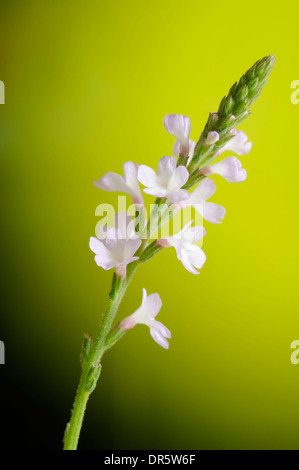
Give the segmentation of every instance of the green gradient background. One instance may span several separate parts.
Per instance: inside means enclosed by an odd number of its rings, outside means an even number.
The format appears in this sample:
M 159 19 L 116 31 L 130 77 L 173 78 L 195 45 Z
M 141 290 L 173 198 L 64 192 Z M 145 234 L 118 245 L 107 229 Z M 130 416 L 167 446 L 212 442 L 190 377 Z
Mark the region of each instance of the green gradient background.
M 298 1 L 286 1 L 280 6 L 255 0 L 246 5 L 239 2 L 163 1 L 66 2 L 61 1 L 1 2 L 0 31 L 1 47 L 0 78 L 6 84 L 6 104 L 0 108 L 0 140 L 1 156 L 3 303 L 0 337 L 6 344 L 7 364 L 5 368 L 17 382 L 16 397 L 21 397 L 23 386 L 32 400 L 30 414 L 39 413 L 39 405 L 48 408 L 48 420 L 41 416 L 41 428 L 25 423 L 34 449 L 38 433 L 45 432 L 45 448 L 59 448 L 79 376 L 79 353 L 83 332 L 95 333 L 105 308 L 112 274 L 97 268 L 88 247 L 89 236 L 93 234 L 96 221 L 94 210 L 100 202 L 116 202 L 116 195 L 103 193 L 91 183 L 107 171 L 121 172 L 123 161 L 132 160 L 155 167 L 161 155 L 171 155 L 173 140 L 163 129 L 163 116 L 168 113 L 185 113 L 192 119 L 192 137 L 196 140 L 210 111 L 215 111 L 227 89 L 258 59 L 272 52 L 278 59 L 267 88 L 253 108 L 253 116 L 241 126 L 254 144 L 251 154 L 241 158 L 249 174 L 246 183 L 234 186 L 217 177 L 214 201 L 226 206 L 227 214 L 222 226 L 206 225 L 208 233 L 203 246 L 208 261 L 199 276 L 194 276 L 183 269 L 172 250 L 167 250 L 139 270 L 120 309 L 121 316 L 129 314 L 140 305 L 142 286 L 161 295 L 164 304 L 158 318 L 174 333 L 169 352 L 154 344 L 146 328 L 137 327 L 105 356 L 100 384 L 90 401 L 80 448 L 177 449 L 299 448 L 299 366 L 290 364 L 291 342 L 299 337 L 298 290 L 298 138 L 299 107 L 290 103 L 290 83 L 298 78 Z M 3 379 L 3 367 L 0 371 L 1 390 L 12 385 Z M 23 410 L 29 405 L 20 399 Z

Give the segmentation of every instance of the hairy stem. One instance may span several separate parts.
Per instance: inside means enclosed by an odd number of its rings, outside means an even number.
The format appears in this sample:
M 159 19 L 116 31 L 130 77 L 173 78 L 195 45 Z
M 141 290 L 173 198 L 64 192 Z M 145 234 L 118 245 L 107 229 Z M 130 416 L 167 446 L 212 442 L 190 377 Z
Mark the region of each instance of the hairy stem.
M 101 372 L 101 360 L 104 353 L 113 344 L 105 344 L 110 332 L 115 316 L 129 284 L 140 262 L 136 261 L 128 267 L 126 279 L 122 279 L 114 274 L 114 276 L 110 293 L 110 300 L 100 329 L 93 346 L 87 355 L 82 354 L 82 373 L 74 403 L 70 421 L 67 426 L 64 437 L 64 450 L 76 450 L 78 443 L 82 426 L 85 411 L 89 397 L 95 388 Z

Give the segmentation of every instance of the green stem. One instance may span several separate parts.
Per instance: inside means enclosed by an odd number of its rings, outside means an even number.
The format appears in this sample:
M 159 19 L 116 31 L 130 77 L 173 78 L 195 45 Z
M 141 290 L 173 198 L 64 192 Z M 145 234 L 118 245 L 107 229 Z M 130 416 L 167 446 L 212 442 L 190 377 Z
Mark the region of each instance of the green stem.
M 82 373 L 72 411 L 71 419 L 66 428 L 64 439 L 64 450 L 76 450 L 78 443 L 82 426 L 85 411 L 89 397 L 95 388 L 100 375 L 101 369 L 100 361 L 106 349 L 106 341 L 112 326 L 115 316 L 129 284 L 139 264 L 137 260 L 128 267 L 126 279 L 122 279 L 114 275 L 108 308 L 107 309 L 99 332 L 92 348 L 87 357 L 82 359 Z
M 116 313 L 123 298 L 130 282 L 138 266 L 148 260 L 163 249 L 154 242 L 147 247 L 148 240 L 146 238 L 136 254 L 141 258 L 127 266 L 127 274 L 125 280 L 114 274 L 110 296 L 110 300 L 99 331 L 92 348 L 90 350 L 90 338 L 85 338 L 82 357 L 82 372 L 74 403 L 70 422 L 67 425 L 64 437 L 64 450 L 76 450 L 78 443 L 82 426 L 87 403 L 91 394 L 95 388 L 101 372 L 101 361 L 103 354 L 119 340 L 124 335 L 118 331 L 114 338 L 114 332 L 111 330 Z M 157 206 L 161 205 L 161 199 L 157 199 Z M 156 227 L 159 229 L 161 221 L 160 219 Z M 155 211 L 150 219 L 156 216 Z M 150 220 L 148 225 L 150 228 Z

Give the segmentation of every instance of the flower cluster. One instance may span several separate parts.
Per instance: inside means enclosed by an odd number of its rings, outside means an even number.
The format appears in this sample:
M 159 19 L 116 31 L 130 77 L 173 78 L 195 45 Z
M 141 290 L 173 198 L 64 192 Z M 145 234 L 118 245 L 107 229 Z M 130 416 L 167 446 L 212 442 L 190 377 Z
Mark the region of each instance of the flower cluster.
M 111 172 L 107 173 L 94 184 L 99 188 L 106 191 L 115 191 L 130 195 L 134 204 L 139 207 L 145 205 L 139 183 L 144 186 L 143 192 L 167 203 L 170 210 L 177 212 L 189 206 L 194 207 L 206 221 L 216 224 L 222 223 L 226 210 L 221 206 L 207 201 L 216 192 L 216 185 L 209 177 L 215 174 L 219 175 L 232 183 L 245 181 L 247 174 L 240 161 L 234 156 L 230 156 L 207 166 L 199 167 L 197 172 L 200 182 L 196 188 L 190 193 L 184 188 L 190 177 L 188 167 L 196 150 L 196 143 L 190 139 L 191 123 L 187 116 L 172 114 L 164 117 L 164 125 L 167 131 L 177 139 L 173 147 L 173 156 L 164 156 L 160 160 L 156 171 L 148 166 L 130 162 L 125 163 L 123 167 L 124 176 Z M 90 237 L 90 249 L 94 252 L 96 264 L 106 270 L 115 268 L 116 275 L 124 279 L 126 275 L 127 265 L 139 259 L 147 245 L 148 239 L 144 245 L 133 225 L 131 217 L 125 213 L 118 213 L 115 220 L 114 227 L 104 227 L 97 233 L 97 237 Z M 200 247 L 196 244 L 206 233 L 202 226 L 192 226 L 192 220 L 177 234 L 156 241 L 155 245 L 161 248 L 174 247 L 178 258 L 186 269 L 193 274 L 198 274 L 206 260 L 206 256 Z M 166 338 L 170 338 L 170 332 L 163 324 L 155 320 L 155 316 L 160 311 L 162 304 L 159 294 L 155 293 L 148 296 L 144 288 L 142 304 L 139 309 L 133 314 L 121 321 L 120 328 L 124 331 L 132 328 L 137 324 L 143 324 L 147 325 L 154 340 L 164 348 L 168 348 L 168 342 Z M 250 151 L 252 144 L 247 141 L 247 137 L 243 132 L 232 129 L 228 140 L 221 148 L 217 147 L 213 160 L 227 151 L 240 155 L 246 154 Z M 215 131 L 210 131 L 205 140 L 205 145 L 212 146 L 220 141 L 220 135 Z

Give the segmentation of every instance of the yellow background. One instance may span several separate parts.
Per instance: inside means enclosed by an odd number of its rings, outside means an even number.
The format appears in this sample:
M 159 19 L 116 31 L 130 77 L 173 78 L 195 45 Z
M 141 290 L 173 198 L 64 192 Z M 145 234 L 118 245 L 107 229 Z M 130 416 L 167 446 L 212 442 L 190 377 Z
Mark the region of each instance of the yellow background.
M 94 234 L 96 206 L 103 202 L 116 202 L 116 195 L 100 191 L 91 184 L 107 171 L 122 172 L 122 164 L 129 159 L 155 167 L 161 155 L 171 155 L 173 139 L 163 128 L 163 116 L 168 113 L 184 113 L 192 119 L 192 138 L 196 141 L 210 111 L 215 111 L 231 85 L 257 60 L 270 53 L 277 57 L 276 67 L 265 90 L 252 109 L 253 115 L 240 127 L 254 144 L 251 153 L 241 158 L 249 176 L 244 184 L 230 184 L 216 176 L 217 191 L 212 200 L 225 206 L 228 212 L 221 226 L 206 223 L 207 234 L 203 246 L 208 261 L 198 277 L 186 272 L 172 250 L 167 250 L 138 270 L 120 310 L 119 318 L 133 312 L 140 304 L 142 287 L 160 294 L 164 305 L 158 317 L 173 333 L 169 352 L 155 345 L 146 327 L 135 327 L 104 359 L 102 378 L 90 401 L 82 435 L 81 448 L 205 449 L 286 448 L 298 449 L 299 395 L 299 365 L 290 364 L 291 342 L 299 338 L 298 289 L 298 143 L 299 105 L 291 104 L 291 82 L 298 79 L 298 2 L 222 1 L 94 1 L 76 2 L 60 1 L 4 2 L 0 20 L 1 57 L 0 78 L 6 84 L 6 104 L 0 108 L 3 276 L 5 308 L 1 318 L 0 339 L 5 341 L 7 354 L 14 355 L 14 375 L 59 418 L 51 439 L 59 446 L 79 376 L 79 352 L 83 332 L 95 333 L 105 308 L 112 274 L 97 267 L 88 246 L 89 236 Z

